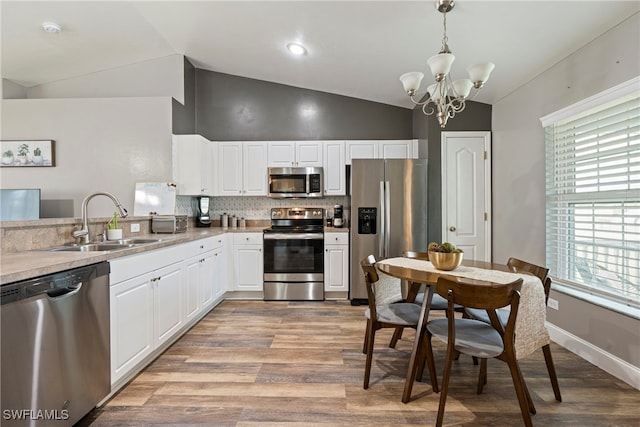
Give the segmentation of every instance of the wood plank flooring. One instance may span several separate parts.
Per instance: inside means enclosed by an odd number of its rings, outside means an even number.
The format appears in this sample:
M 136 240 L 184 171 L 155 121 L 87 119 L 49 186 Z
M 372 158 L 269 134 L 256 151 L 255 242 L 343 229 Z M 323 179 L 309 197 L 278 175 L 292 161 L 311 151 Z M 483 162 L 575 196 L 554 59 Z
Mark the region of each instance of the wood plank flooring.
M 364 307 L 353 307 L 347 302 L 290 302 L 224 301 L 101 408 L 92 411 L 77 426 L 140 426 L 161 425 L 184 426 L 372 426 L 426 426 L 435 424 L 439 395 L 432 392 L 429 382 L 415 384 L 412 401 L 406 405 L 400 401 L 414 333 L 407 331 L 395 350 L 387 348 L 392 331 L 378 331 L 369 390 L 362 389 L 365 357 L 362 348 L 365 325 Z M 537 410 L 532 422 L 537 426 L 640 426 L 640 392 L 553 343 L 552 350 L 564 402 L 555 402 L 541 351 L 521 362 L 521 367 Z M 488 383 L 481 396 L 475 394 L 478 367 L 463 355 L 454 365 L 444 420 L 445 425 L 502 426 L 523 425 L 518 404 L 506 364 L 496 360 L 489 360 Z M 434 339 L 435 355 L 441 380 L 445 346 Z

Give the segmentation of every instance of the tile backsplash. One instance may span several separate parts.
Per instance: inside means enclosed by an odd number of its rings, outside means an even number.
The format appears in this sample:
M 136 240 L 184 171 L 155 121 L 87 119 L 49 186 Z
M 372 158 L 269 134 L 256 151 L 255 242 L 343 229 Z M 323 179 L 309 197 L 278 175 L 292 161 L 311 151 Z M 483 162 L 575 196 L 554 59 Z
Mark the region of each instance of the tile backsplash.
M 263 196 L 247 197 L 227 196 L 229 197 L 212 197 L 210 212 L 212 219 L 218 219 L 221 214 L 225 213 L 252 220 L 269 220 L 270 209 L 276 207 L 321 207 L 329 211 L 332 216 L 334 205 L 339 204 L 346 205 L 347 197 L 343 196 L 326 197 L 321 199 L 274 199 Z M 176 201 L 176 214 L 194 216 L 196 211 L 196 198 L 184 196 L 177 196 Z

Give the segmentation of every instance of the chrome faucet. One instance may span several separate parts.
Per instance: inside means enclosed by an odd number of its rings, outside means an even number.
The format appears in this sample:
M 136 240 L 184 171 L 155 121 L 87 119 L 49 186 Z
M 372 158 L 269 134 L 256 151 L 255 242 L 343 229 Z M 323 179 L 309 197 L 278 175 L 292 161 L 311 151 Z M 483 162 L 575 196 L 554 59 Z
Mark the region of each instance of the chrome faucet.
M 112 200 L 119 212 L 119 216 L 123 218 L 127 217 L 128 213 L 126 209 L 122 206 L 119 200 L 113 194 L 106 192 L 96 192 L 85 197 L 82 203 L 82 229 L 74 231 L 72 234 L 74 238 L 84 238 L 84 243 L 89 245 L 90 241 L 90 237 L 89 233 L 87 209 L 89 201 L 96 196 L 102 195 L 108 197 Z

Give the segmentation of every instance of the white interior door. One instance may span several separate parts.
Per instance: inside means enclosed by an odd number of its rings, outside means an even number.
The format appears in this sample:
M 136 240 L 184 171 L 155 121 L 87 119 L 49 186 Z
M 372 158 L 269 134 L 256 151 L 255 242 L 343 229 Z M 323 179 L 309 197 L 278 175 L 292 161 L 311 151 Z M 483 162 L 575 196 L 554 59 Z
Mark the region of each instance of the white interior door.
M 442 195 L 443 241 L 451 242 L 464 251 L 464 258 L 482 261 L 491 261 L 491 206 L 490 181 L 491 171 L 490 132 L 443 132 L 441 137 L 442 151 Z

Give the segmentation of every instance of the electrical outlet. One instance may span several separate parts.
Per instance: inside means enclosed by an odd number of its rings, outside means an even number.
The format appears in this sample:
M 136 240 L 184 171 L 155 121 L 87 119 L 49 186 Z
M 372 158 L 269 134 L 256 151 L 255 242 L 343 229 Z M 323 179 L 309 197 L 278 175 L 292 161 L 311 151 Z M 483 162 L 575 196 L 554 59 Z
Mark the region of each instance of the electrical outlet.
M 547 303 L 548 307 L 553 309 L 555 310 L 559 310 L 559 304 L 558 300 L 551 298 L 549 298 Z
M 132 233 L 136 232 L 140 232 L 140 224 L 138 223 L 132 223 L 130 226 L 130 230 Z

